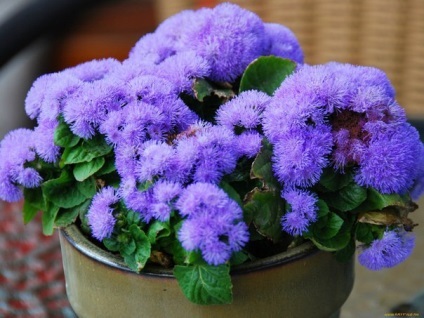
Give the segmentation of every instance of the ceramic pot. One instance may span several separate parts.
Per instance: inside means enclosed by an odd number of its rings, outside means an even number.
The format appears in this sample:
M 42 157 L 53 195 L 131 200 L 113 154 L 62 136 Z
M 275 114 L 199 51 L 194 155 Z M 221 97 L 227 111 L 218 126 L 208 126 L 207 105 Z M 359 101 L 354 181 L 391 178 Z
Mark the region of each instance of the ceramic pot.
M 170 317 L 175 318 L 220 317 L 268 317 L 316 317 L 338 317 L 340 308 L 348 297 L 353 286 L 354 276 L 353 259 L 345 263 L 338 262 L 331 253 L 319 251 L 310 243 L 306 243 L 287 252 L 236 267 L 232 270 L 233 294 L 234 299 L 232 305 L 214 305 L 206 306 L 193 304 L 183 295 L 171 271 L 155 267 L 145 268 L 141 274 L 133 273 L 120 258 L 103 250 L 88 240 L 79 230 L 77 226 L 73 225 L 59 231 L 60 235 L 67 294 L 72 307 L 80 318 L 89 317 Z

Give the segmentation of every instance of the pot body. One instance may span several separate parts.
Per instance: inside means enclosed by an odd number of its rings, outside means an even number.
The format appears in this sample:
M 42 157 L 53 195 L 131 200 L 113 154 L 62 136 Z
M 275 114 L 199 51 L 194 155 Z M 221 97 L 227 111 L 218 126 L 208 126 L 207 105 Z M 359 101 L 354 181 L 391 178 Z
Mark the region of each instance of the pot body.
M 345 263 L 337 262 L 331 253 L 319 251 L 311 244 L 307 243 L 275 256 L 239 266 L 232 271 L 233 293 L 234 302 L 230 305 L 215 305 L 205 306 L 193 304 L 185 298 L 170 270 L 163 270 L 155 268 L 147 268 L 140 274 L 134 273 L 127 268 L 120 258 L 106 252 L 89 241 L 76 226 L 72 225 L 60 231 L 60 237 L 68 298 L 74 310 L 80 318 L 89 317 L 197 317 L 244 317 L 293 317 L 338 317 L 339 310 L 348 297 L 353 287 L 354 275 L 353 260 Z

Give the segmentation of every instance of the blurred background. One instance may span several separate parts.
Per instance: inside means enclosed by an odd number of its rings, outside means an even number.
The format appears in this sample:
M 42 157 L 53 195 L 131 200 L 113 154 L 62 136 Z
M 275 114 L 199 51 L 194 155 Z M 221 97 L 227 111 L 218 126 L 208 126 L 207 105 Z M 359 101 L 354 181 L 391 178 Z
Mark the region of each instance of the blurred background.
M 60 70 L 93 59 L 112 57 L 122 60 L 126 58 L 130 49 L 143 34 L 154 31 L 157 25 L 167 17 L 184 9 L 194 9 L 205 6 L 213 6 L 222 1 L 211 0 L 50 0 L 0 0 L 0 140 L 9 130 L 19 127 L 32 125 L 25 115 L 24 102 L 26 94 L 32 83 L 39 75 Z M 306 63 L 313 64 L 335 61 L 374 66 L 385 71 L 396 89 L 398 102 L 406 109 L 407 115 L 423 136 L 424 110 L 424 0 L 238 0 L 233 2 L 257 13 L 266 22 L 282 23 L 292 29 L 304 50 Z M 424 306 L 424 299 L 418 299 L 420 291 L 424 290 L 424 208 L 414 212 L 413 220 L 422 225 L 416 229 L 417 246 L 413 255 L 408 261 L 396 268 L 379 272 L 370 272 L 358 266 L 355 287 L 342 312 L 341 318 L 360 317 L 381 317 L 394 312 L 393 307 L 404 302 Z M 31 248 L 37 246 L 36 241 L 28 237 L 11 238 L 4 234 L 20 228 L 19 207 L 10 207 L 0 202 L 0 254 L 0 309 L 0 316 L 10 310 L 25 310 L 25 299 L 36 299 L 27 291 L 32 288 L 36 293 L 40 291 L 40 286 L 22 288 L 23 292 L 10 296 L 11 290 L 27 279 L 12 272 L 16 264 L 24 264 L 32 257 L 40 259 L 40 255 L 57 265 L 57 259 L 49 257 L 58 251 L 57 236 L 48 241 L 52 248 L 43 254 L 32 252 Z M 72 316 L 72 311 L 67 309 L 68 304 L 56 297 L 55 316 Z M 59 281 L 56 287 L 60 294 L 64 292 L 60 267 L 51 279 Z M 11 242 L 30 245 L 18 253 L 10 254 Z M 40 297 L 32 303 L 42 306 L 53 298 Z M 418 309 L 404 307 L 405 312 L 415 313 Z

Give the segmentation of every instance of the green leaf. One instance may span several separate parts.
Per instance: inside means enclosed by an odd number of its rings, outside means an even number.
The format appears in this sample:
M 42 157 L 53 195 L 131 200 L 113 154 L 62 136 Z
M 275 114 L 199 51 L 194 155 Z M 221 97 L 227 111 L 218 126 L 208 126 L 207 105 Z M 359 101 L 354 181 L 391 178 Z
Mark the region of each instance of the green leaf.
M 138 271 L 142 270 L 150 257 L 151 251 L 151 245 L 149 240 L 146 234 L 140 229 L 138 225 L 133 224 L 128 228 L 136 245 L 136 248 L 134 254 L 135 266 L 135 270 Z
M 40 210 L 27 202 L 28 201 L 25 201 L 23 207 L 23 218 L 24 224 L 28 224 L 31 220 L 33 220 L 36 215 Z
M 272 96 L 274 92 L 281 84 L 285 79 L 288 76 L 294 72 L 296 68 L 296 63 L 290 60 L 274 56 L 262 56 L 252 62 L 246 69 L 241 79 L 240 86 L 240 92 L 251 90 L 258 90 L 266 93 L 271 96 Z
M 271 144 L 264 138 L 262 141 L 262 146 L 260 151 L 253 162 L 250 175 L 251 179 L 255 179 L 255 178 L 259 179 L 263 182 L 263 186 L 266 187 L 279 188 L 279 183 L 274 176 L 272 165 L 272 157 L 273 153 Z
M 275 242 L 279 241 L 282 236 L 282 231 L 280 223 L 281 217 L 283 216 L 285 209 L 285 204 L 278 193 L 273 191 L 262 191 L 256 188 L 248 194 L 248 197 L 244 206 L 245 213 L 251 217 L 254 225 L 259 233 Z
M 65 165 L 70 164 L 75 164 L 84 162 L 88 162 L 98 157 L 104 156 L 110 153 L 112 149 L 112 147 L 106 143 L 103 137 L 100 135 L 94 137 L 91 139 L 83 141 L 80 146 L 71 148 L 66 150 L 62 156 L 62 160 Z
M 65 148 L 69 148 L 73 147 L 79 143 L 80 139 L 78 136 L 74 135 L 67 124 L 61 120 L 54 133 L 54 143 L 58 146 Z
M 364 223 L 357 223 L 355 232 L 356 238 L 358 241 L 366 244 L 370 244 L 373 240 L 378 239 L 382 237 L 386 227 L 372 224 Z
M 220 304 L 230 304 L 232 301 L 232 284 L 228 265 L 213 266 L 207 265 L 198 265 L 186 266 L 176 265 L 174 268 L 174 274 L 185 296 L 194 303 L 203 305 Z
M 344 220 L 339 216 L 335 213 L 330 213 L 325 217 L 325 221 L 324 226 L 320 227 L 314 226 L 313 224 L 312 229 L 312 230 L 314 237 L 318 237 L 320 239 L 327 240 L 332 238 L 339 232 L 342 227 L 344 223 Z
M 41 188 L 40 187 L 36 188 L 24 188 L 24 197 L 25 199 L 23 209 L 23 219 L 25 224 L 29 223 L 35 216 L 38 211 L 42 211 L 46 210 L 46 205 Z
M 234 252 L 231 257 L 230 262 L 231 266 L 234 266 L 239 265 L 244 263 L 248 260 L 250 259 L 248 255 L 245 252 L 241 251 L 237 251 L 239 252 Z
M 354 182 L 351 182 L 346 186 L 342 188 L 336 193 L 329 193 L 325 194 L 325 200 L 329 206 L 334 208 L 340 211 L 345 212 L 353 210 L 365 201 L 367 197 L 367 190 Z
M 407 207 L 410 201 L 410 197 L 403 197 L 398 194 L 383 194 L 372 188 L 368 188 L 367 193 L 367 199 L 357 210 L 361 212 L 366 211 L 370 211 L 381 210 L 387 207 L 392 206 L 403 207 Z
M 113 237 L 111 238 L 106 238 L 102 241 L 106 248 L 110 251 L 114 252 L 118 252 L 120 247 L 120 243 L 118 242 Z
M 43 234 L 46 235 L 52 235 L 54 230 L 54 225 L 56 217 L 59 211 L 60 207 L 54 204 L 48 204 L 47 208 L 44 212 L 43 210 L 42 219 L 42 224 Z
M 104 164 L 99 171 L 96 172 L 96 176 L 102 176 L 110 173 L 116 171 L 115 162 L 113 158 L 108 158 L 106 159 Z
M 63 170 L 61 176 L 58 178 L 47 181 L 42 184 L 42 190 L 44 195 L 46 199 L 50 201 L 56 205 L 63 208 L 71 208 L 77 206 L 85 201 L 87 197 L 79 191 L 75 182 L 67 170 Z
M 228 183 L 224 181 L 221 181 L 219 185 L 220 188 L 225 191 L 227 195 L 236 202 L 242 207 L 243 205 L 242 201 L 238 192 Z
M 68 209 L 61 208 L 58 213 L 55 221 L 55 225 L 59 227 L 65 227 L 75 222 L 76 218 L 83 212 L 87 211 L 91 203 L 91 200 L 86 200 L 81 204 L 75 207 Z
M 234 91 L 229 87 L 224 87 L 226 86 L 221 87 L 215 84 L 211 83 L 206 80 L 201 78 L 197 78 L 194 83 L 193 87 L 195 96 L 198 101 L 203 102 L 205 98 L 213 95 L 225 101 L 235 96 Z
M 121 244 L 120 249 L 120 253 L 123 255 L 130 255 L 134 253 L 136 249 L 136 243 L 134 239 L 131 239 L 130 241 L 125 244 Z
M 166 237 L 168 237 L 171 233 L 171 229 L 169 223 L 165 222 L 155 221 L 149 226 L 149 229 L 147 233 L 147 235 L 151 244 L 157 243 L 155 242 L 161 238 Z
M 76 187 L 79 192 L 87 199 L 91 199 L 96 193 L 97 192 L 96 185 L 94 178 L 89 178 L 81 182 L 76 182 Z
M 349 231 L 339 231 L 336 236 L 333 237 L 329 239 L 321 239 L 316 237 L 312 237 L 310 238 L 319 249 L 326 251 L 336 251 L 344 249 L 349 243 L 351 238 L 351 235 Z
M 326 190 L 331 191 L 333 192 L 341 189 L 349 184 L 352 180 L 352 176 L 350 172 L 343 174 L 337 172 L 332 168 L 325 168 L 320 178 L 319 182 Z
M 73 170 L 73 174 L 76 180 L 79 181 L 83 181 L 94 174 L 95 173 L 100 170 L 105 163 L 105 159 L 103 157 L 99 157 L 87 162 L 83 162 L 75 165 L 74 169 Z
M 341 262 L 347 262 L 351 260 L 355 252 L 356 248 L 356 243 L 354 238 L 352 237 L 348 244 L 342 249 L 335 252 L 335 256 L 338 261 Z

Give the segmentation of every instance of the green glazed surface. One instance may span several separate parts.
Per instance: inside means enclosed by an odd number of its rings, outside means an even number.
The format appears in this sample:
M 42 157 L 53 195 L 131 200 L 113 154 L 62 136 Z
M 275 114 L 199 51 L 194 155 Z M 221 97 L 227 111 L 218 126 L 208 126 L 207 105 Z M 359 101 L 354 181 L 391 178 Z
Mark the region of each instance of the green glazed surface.
M 228 317 L 234 318 L 243 317 L 271 318 L 276 317 L 337 317 L 340 308 L 348 297 L 353 287 L 354 275 L 353 259 L 346 263 L 340 263 L 329 253 L 316 250 L 312 244 L 306 243 L 287 252 L 237 267 L 232 272 L 234 302 L 230 305 L 219 305 L 203 306 L 190 303 L 182 293 L 171 271 L 158 268 L 146 268 L 142 274 L 131 272 L 119 258 L 101 249 L 85 238 L 76 226 L 72 225 L 60 231 L 60 237 L 68 298 L 73 308 L 79 317 L 151 317 L 186 318 L 209 317 L 213 318 Z

